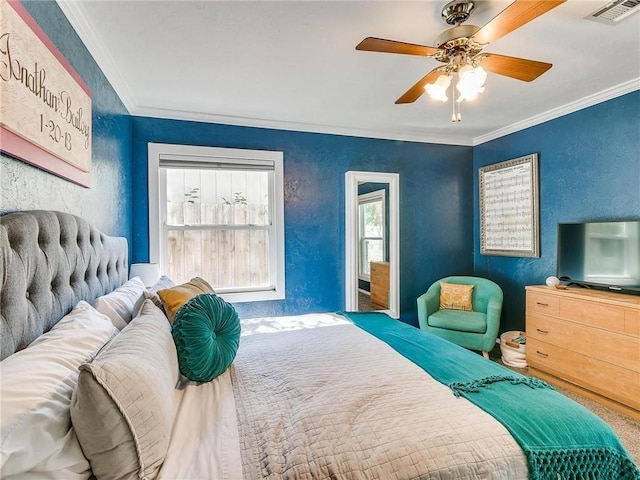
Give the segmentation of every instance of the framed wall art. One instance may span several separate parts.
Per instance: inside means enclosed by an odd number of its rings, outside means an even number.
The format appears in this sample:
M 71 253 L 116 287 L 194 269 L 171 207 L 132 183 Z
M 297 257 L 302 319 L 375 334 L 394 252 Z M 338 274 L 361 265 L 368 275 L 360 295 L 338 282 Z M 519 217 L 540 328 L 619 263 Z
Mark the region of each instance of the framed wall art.
M 0 149 L 7 154 L 85 187 L 90 187 L 92 117 L 91 90 L 20 3 L 15 0 L 0 0 Z
M 494 255 L 524 257 L 539 257 L 539 215 L 538 192 L 538 155 L 534 153 L 529 155 L 479 168 L 480 222 L 480 253 L 484 255 Z

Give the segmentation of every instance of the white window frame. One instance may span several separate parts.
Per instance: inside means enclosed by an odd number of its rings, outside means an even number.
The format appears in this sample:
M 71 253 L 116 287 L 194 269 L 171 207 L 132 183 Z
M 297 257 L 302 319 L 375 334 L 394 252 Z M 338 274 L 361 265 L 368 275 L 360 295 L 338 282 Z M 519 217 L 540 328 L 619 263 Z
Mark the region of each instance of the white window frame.
M 273 280 L 273 289 L 265 290 L 258 290 L 247 288 L 244 292 L 223 293 L 219 295 L 228 302 L 246 302 L 285 299 L 284 195 L 283 178 L 283 152 L 170 144 L 148 143 L 148 189 L 149 211 L 149 262 L 158 263 L 162 272 L 166 272 L 166 243 L 167 237 L 163 219 L 166 219 L 166 187 L 164 193 L 161 187 L 162 183 L 160 161 L 168 159 L 188 163 L 217 163 L 232 164 L 263 163 L 273 165 L 274 173 L 274 193 L 271 200 L 273 229 L 274 237 L 269 240 L 271 273 Z

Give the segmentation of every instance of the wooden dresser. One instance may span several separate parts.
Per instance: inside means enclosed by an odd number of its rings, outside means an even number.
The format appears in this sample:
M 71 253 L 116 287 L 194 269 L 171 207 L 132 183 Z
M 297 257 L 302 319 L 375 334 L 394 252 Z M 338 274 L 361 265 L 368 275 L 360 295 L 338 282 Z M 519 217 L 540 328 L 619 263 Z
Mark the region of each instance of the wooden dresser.
M 561 290 L 544 286 L 526 286 L 526 325 L 527 341 L 526 358 L 532 375 L 577 392 L 635 418 L 640 418 L 640 296 L 622 294 L 579 288 Z
M 387 309 L 388 308 L 389 286 L 389 262 L 370 262 L 370 301 L 377 306 Z

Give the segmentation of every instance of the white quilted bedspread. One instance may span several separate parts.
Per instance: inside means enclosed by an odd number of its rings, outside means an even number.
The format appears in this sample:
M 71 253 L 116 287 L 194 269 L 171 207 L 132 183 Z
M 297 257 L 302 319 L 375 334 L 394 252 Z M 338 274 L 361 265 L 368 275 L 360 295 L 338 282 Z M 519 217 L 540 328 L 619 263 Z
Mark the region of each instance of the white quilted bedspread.
M 503 426 L 486 413 L 463 398 L 455 398 L 451 391 L 382 342 L 337 316 L 326 314 L 289 318 L 291 322 L 275 319 L 244 325 L 245 333 L 281 331 L 243 336 L 231 373 L 238 419 L 244 479 L 264 479 L 495 479 L 514 480 L 527 478 L 526 458 L 517 443 Z M 326 325 L 322 328 L 304 328 L 305 318 L 312 323 Z

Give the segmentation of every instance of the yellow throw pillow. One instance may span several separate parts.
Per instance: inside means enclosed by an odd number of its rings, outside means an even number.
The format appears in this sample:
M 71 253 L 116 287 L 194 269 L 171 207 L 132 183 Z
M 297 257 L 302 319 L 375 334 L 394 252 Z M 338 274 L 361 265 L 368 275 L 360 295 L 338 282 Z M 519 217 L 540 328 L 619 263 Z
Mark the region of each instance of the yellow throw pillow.
M 440 282 L 441 289 L 440 298 L 440 309 L 447 309 L 468 311 L 472 311 L 472 296 L 474 285 L 454 284 L 444 282 Z
M 169 288 L 159 290 L 157 293 L 162 301 L 165 311 L 170 323 L 173 323 L 175 315 L 179 308 L 193 297 L 202 294 L 215 294 L 214 290 L 206 281 L 199 277 L 195 277 L 186 283 Z

